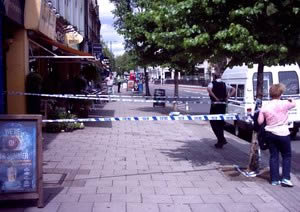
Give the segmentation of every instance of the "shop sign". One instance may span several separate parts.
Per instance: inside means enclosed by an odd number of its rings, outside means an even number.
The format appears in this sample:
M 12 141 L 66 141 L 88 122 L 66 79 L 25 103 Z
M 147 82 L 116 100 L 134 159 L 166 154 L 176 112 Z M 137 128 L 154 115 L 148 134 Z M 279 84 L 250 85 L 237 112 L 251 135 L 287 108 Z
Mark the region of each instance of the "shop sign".
M 6 16 L 10 18 L 12 20 L 21 25 L 24 25 L 24 8 L 25 0 L 4 0 L 3 3 L 4 3 L 5 11 Z
M 96 59 L 103 60 L 104 58 L 104 56 L 102 50 L 102 45 L 99 43 L 94 43 L 92 47 L 93 56 L 97 57 L 96 58 Z
M 79 32 L 74 31 L 73 32 L 69 32 L 65 33 L 65 43 L 69 46 L 80 44 L 83 40 L 83 36 L 78 33 Z
M 42 162 L 41 125 L 41 116 L 29 115 L 20 115 L 10 116 L 0 115 L 0 200 L 17 199 L 26 199 L 34 197 L 33 199 L 39 199 L 38 203 L 39 207 L 42 207 Z

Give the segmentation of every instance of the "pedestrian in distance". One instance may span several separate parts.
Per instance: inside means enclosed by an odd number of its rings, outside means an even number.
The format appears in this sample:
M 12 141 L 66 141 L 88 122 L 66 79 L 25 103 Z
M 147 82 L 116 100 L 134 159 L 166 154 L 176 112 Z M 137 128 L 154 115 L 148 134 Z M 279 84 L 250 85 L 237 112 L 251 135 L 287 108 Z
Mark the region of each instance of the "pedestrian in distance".
M 108 93 L 109 95 L 114 94 L 113 83 L 113 78 L 111 72 L 108 77 L 105 78 L 105 81 L 107 85 Z
M 269 161 L 270 171 L 270 179 L 272 185 L 280 185 L 287 187 L 294 187 L 290 179 L 291 161 L 292 154 L 291 151 L 291 147 L 290 132 L 288 126 L 288 111 L 296 106 L 296 104 L 292 99 L 286 100 L 281 100 L 281 96 L 285 90 L 285 86 L 280 83 L 278 84 L 274 84 L 270 87 L 269 91 L 271 99 L 267 104 L 264 104 L 260 110 L 258 118 L 258 124 L 262 124 L 265 120 L 266 123 L 265 130 L 266 131 L 265 138 L 268 142 L 269 146 L 270 157 Z M 279 170 L 279 153 L 281 154 L 282 160 L 282 177 L 280 177 Z
M 214 73 L 213 77 L 213 81 L 208 85 L 207 90 L 209 94 L 211 101 L 210 114 L 225 114 L 226 112 L 227 101 L 229 97 L 233 96 L 235 93 L 235 88 L 234 88 L 228 84 L 227 84 L 221 80 L 221 73 Z M 212 129 L 217 138 L 217 142 L 215 145 L 216 148 L 223 148 L 223 147 L 227 142 L 224 136 L 224 131 L 225 121 L 223 120 L 211 120 L 210 123 Z
M 118 78 L 118 93 L 122 92 L 120 91 L 122 82 L 122 79 L 120 78 Z

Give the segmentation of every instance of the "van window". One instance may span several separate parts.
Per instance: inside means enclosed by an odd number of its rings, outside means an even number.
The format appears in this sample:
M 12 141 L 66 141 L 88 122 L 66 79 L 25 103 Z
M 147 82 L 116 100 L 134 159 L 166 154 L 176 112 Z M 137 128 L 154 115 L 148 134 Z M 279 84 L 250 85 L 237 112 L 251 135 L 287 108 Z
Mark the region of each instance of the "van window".
M 286 87 L 286 91 L 282 94 L 285 95 L 292 95 L 299 94 L 299 79 L 297 73 L 294 71 L 284 71 L 286 72 L 280 71 L 279 74 L 279 82 L 284 84 Z
M 238 85 L 237 88 L 236 92 L 237 100 L 244 100 L 245 90 L 245 86 L 243 85 Z
M 236 84 L 230 84 L 230 87 L 231 85 L 234 89 L 238 89 L 236 87 Z M 235 95 L 231 97 L 229 98 L 231 99 L 236 99 L 236 95 Z
M 268 96 L 269 98 L 269 87 L 273 84 L 273 80 L 272 73 L 270 72 L 264 72 L 263 75 L 264 76 L 263 79 L 264 80 L 263 85 L 263 97 L 267 98 Z M 256 98 L 257 77 L 257 73 L 254 73 L 253 78 L 253 90 L 254 98 Z

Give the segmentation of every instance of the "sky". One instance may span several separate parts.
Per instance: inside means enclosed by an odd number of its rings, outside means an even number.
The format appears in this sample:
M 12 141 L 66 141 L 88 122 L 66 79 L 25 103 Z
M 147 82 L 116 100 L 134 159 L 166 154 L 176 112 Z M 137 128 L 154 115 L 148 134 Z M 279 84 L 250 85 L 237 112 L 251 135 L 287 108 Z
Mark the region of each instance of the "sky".
M 111 49 L 114 55 L 117 56 L 122 55 L 124 52 L 124 44 L 123 46 L 124 41 L 122 36 L 118 34 L 114 28 L 113 24 L 114 22 L 114 16 L 112 13 L 113 8 L 114 10 L 114 5 L 108 0 L 98 0 L 99 8 L 99 13 L 101 24 L 101 29 L 100 34 L 105 42 L 109 49 Z

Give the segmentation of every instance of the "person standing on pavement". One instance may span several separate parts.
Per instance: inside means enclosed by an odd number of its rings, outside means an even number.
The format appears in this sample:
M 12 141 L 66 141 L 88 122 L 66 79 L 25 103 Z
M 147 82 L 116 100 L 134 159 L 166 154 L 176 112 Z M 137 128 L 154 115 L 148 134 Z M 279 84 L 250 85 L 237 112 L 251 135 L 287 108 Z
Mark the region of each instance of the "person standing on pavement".
M 122 92 L 120 91 L 122 82 L 122 78 L 120 76 L 118 79 L 118 93 Z
M 227 99 L 235 94 L 235 88 L 227 84 L 221 80 L 221 73 L 220 73 L 215 72 L 213 76 L 213 81 L 208 85 L 207 90 L 209 94 L 211 101 L 210 114 L 225 114 L 226 112 L 226 105 Z M 211 120 L 210 123 L 212 129 L 217 138 L 217 142 L 215 145 L 216 148 L 222 148 L 227 142 L 224 136 L 224 131 L 225 121 L 223 120 Z
M 113 78 L 111 72 L 108 77 L 105 78 L 106 84 L 107 84 L 108 92 L 109 96 L 111 94 L 114 94 L 113 83 Z
M 292 100 L 280 100 L 282 94 L 285 90 L 285 86 L 280 83 L 278 84 L 274 84 L 270 87 L 269 92 L 272 99 L 267 104 L 263 105 L 259 113 L 258 120 L 257 120 L 260 125 L 265 121 L 266 123 L 265 129 L 266 133 L 265 138 L 269 142 L 270 161 L 269 159 L 271 184 L 274 185 L 280 185 L 288 187 L 294 187 L 290 179 L 291 159 L 292 154 L 291 151 L 291 146 L 290 133 L 288 127 L 288 111 L 296 106 L 296 103 Z M 282 179 L 280 179 L 279 170 L 279 152 L 281 153 L 282 159 Z

